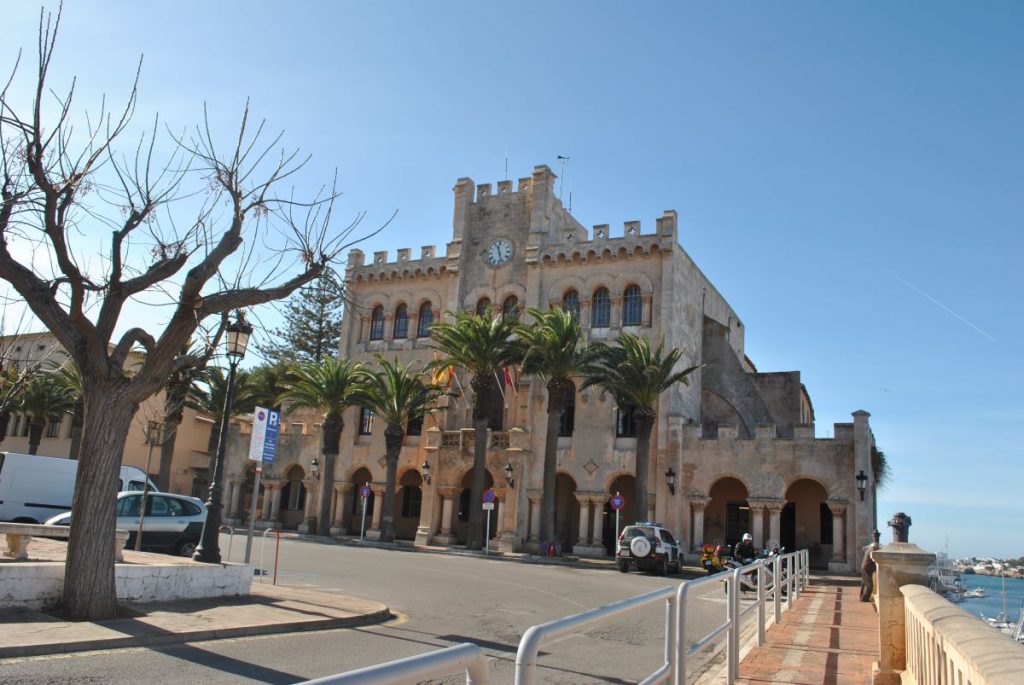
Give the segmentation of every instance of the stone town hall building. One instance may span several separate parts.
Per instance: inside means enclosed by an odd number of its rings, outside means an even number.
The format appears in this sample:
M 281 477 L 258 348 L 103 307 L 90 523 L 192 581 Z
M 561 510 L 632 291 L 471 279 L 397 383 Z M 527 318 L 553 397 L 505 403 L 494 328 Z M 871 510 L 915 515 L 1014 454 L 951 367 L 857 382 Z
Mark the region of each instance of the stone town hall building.
M 554 191 L 555 176 L 547 166 L 537 166 L 530 177 L 489 185 L 462 178 L 455 184 L 452 237 L 441 252 L 433 246 L 375 253 L 369 261 L 359 249 L 350 251 L 344 280 L 350 302 L 342 322 L 341 355 L 372 363 L 376 354 L 426 363 L 432 359 L 428 327 L 450 311 L 560 306 L 576 309 L 588 340 L 610 340 L 627 330 L 685 350 L 683 364 L 704 363 L 687 386 L 679 385 L 662 396 L 653 433 L 648 503 L 630 502 L 636 439 L 626 415 L 598 388 L 571 392 L 558 441 L 557 528 L 562 548 L 583 556 L 605 556 L 612 550 L 615 517 L 607 502 L 616 491 L 627 497 L 622 523 L 651 518 L 666 525 L 692 553 L 703 541 L 733 543 L 749 530 L 758 546 L 776 538 L 788 548 L 809 547 L 813 564 L 851 570 L 875 525 L 875 496 L 871 465 L 873 438 L 866 411 L 854 411 L 852 423 L 835 424 L 833 439 L 815 438 L 813 408 L 798 371 L 759 372 L 744 353 L 744 323 L 679 244 L 676 212 L 666 211 L 649 231 L 630 221 L 615 238 L 606 224 L 586 229 L 563 206 Z M 409 431 L 398 465 L 396 537 L 434 544 L 458 544 L 466 539 L 469 499 L 473 436 L 469 402 L 464 397 Z M 514 377 L 491 414 L 486 480 L 498 497 L 491 521 L 491 540 L 502 550 L 535 551 L 538 545 L 546 404 L 544 383 Z M 359 486 L 366 483 L 372 491 L 364 525 L 370 538 L 377 534 L 385 474 L 383 425 L 366 411 L 353 407 L 346 415 L 341 452 L 330 491 L 333 528 L 358 535 L 363 523 Z M 305 526 L 315 514 L 324 477 L 312 478 L 310 461 L 319 455 L 319 425 L 298 423 L 291 416 L 259 510 L 265 525 Z M 228 515 L 241 517 L 251 490 L 251 466 L 244 461 L 248 438 L 238 434 L 228 463 Z M 870 479 L 862 500 L 855 479 L 861 471 Z M 424 482 L 422 464 L 429 463 L 429 482 Z

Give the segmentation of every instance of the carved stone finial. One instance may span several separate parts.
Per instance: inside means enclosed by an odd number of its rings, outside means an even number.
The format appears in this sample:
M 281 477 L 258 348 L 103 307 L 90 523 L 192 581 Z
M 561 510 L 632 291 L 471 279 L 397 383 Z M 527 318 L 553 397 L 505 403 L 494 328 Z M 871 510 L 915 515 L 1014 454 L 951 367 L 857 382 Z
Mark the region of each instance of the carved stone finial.
M 912 523 L 911 517 L 903 512 L 898 512 L 889 520 L 888 524 L 893 530 L 893 542 L 900 543 L 908 543 L 909 529 Z

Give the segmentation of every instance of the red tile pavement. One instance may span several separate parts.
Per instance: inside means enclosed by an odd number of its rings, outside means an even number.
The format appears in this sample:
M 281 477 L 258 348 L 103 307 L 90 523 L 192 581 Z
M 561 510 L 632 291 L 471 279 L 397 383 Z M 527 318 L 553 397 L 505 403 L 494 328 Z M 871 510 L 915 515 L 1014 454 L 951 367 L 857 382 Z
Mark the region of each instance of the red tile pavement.
M 859 602 L 859 581 L 847 578 L 829 577 L 812 577 L 807 590 L 795 601 L 791 610 L 783 613 L 781 623 L 768 628 L 764 646 L 752 648 L 741 663 L 738 684 L 759 685 L 765 683 L 788 683 L 798 685 L 870 685 L 872 664 L 879 659 L 878 634 L 878 619 L 874 603 Z

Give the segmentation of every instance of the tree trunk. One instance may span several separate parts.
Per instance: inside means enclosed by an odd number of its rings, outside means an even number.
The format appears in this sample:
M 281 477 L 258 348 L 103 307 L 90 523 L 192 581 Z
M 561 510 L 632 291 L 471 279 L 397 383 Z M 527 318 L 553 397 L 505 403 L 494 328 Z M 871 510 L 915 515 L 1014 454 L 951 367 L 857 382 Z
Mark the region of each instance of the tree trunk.
M 490 395 L 496 383 L 492 373 L 475 376 L 470 383 L 474 393 L 473 415 L 474 427 L 474 461 L 471 484 L 467 541 L 466 549 L 481 549 L 483 545 L 483 524 L 482 499 L 485 482 L 488 420 L 487 408 L 489 404 Z
M 648 496 L 647 489 L 649 465 L 650 443 L 650 438 L 656 414 L 653 409 L 642 407 L 634 409 L 633 416 L 637 435 L 635 473 L 635 510 L 638 520 L 646 520 L 648 511 L 647 500 Z
M 566 382 L 560 379 L 547 381 L 548 401 L 547 422 L 543 468 L 543 478 L 541 512 L 541 543 L 554 543 L 556 536 L 555 526 L 556 502 L 557 446 L 561 414 L 565 406 Z
M 386 454 L 386 481 L 381 513 L 380 540 L 389 542 L 395 539 L 394 517 L 396 494 L 397 464 L 405 434 L 403 426 L 389 424 L 385 430 Z
M 115 507 L 119 470 L 125 442 L 138 404 L 122 393 L 127 381 L 116 381 L 96 385 L 87 389 L 82 444 L 82 458 L 77 472 L 72 509 L 75 513 L 75 521 L 71 529 L 67 552 L 62 613 L 71 620 L 97 620 L 115 617 L 117 604 L 114 574 Z
M 69 459 L 78 460 L 81 450 L 82 432 L 84 420 L 84 401 L 80 397 L 75 403 L 71 417 L 71 427 L 69 435 L 70 441 Z
M 179 406 L 176 411 L 172 408 L 171 412 L 165 413 L 161 438 L 158 477 L 158 486 L 161 490 L 169 492 L 171 488 L 171 469 L 176 442 L 177 431 L 183 419 L 183 411 Z
M 317 525 L 319 534 L 323 536 L 330 536 L 330 509 L 335 477 L 335 463 L 340 450 L 341 435 L 343 428 L 343 421 L 340 415 L 329 415 L 325 417 L 323 428 L 323 462 L 321 474 L 320 503 Z
M 29 432 L 28 453 L 32 455 L 37 455 L 46 422 L 33 417 L 31 420 Z

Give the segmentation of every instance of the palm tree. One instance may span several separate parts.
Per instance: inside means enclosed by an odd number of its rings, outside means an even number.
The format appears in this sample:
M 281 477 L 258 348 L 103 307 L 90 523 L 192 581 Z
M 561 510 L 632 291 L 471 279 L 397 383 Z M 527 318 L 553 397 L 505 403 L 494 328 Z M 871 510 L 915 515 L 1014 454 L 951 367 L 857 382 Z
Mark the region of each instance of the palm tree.
M 22 387 L 20 374 L 12 367 L 0 368 L 0 446 L 7 436 L 12 412 L 16 410 L 18 395 Z
M 285 390 L 285 383 L 291 379 L 291 367 L 285 363 L 267 364 L 251 368 L 250 375 L 254 400 L 258 405 L 280 411 L 281 407 L 280 400 L 282 394 Z
M 684 351 L 677 348 L 665 352 L 663 339 L 653 351 L 648 337 L 625 333 L 618 337 L 614 346 L 598 343 L 594 344 L 593 360 L 587 371 L 584 388 L 599 385 L 614 397 L 621 411 L 631 411 L 636 431 L 635 484 L 635 509 L 642 514 L 647 511 L 647 489 L 650 436 L 656 417 L 656 406 L 662 393 L 680 382 L 688 385 L 688 376 L 702 365 L 695 365 L 680 371 L 674 370 Z
M 321 496 L 318 520 L 319 535 L 330 536 L 330 508 L 335 472 L 335 462 L 340 450 L 341 437 L 344 426 L 343 413 L 349 407 L 354 405 L 357 391 L 361 389 L 363 363 L 339 359 L 327 358 L 321 361 L 302 364 L 293 369 L 291 378 L 282 382 L 283 392 L 279 398 L 281 402 L 289 402 L 288 413 L 301 406 L 323 412 L 322 443 L 323 460 Z
M 512 340 L 518 326 L 513 317 L 507 317 L 500 313 L 492 317 L 488 312 L 480 316 L 458 311 L 454 323 L 439 323 L 431 326 L 432 347 L 443 356 L 428 366 L 434 369 L 455 366 L 465 369 L 472 377 L 470 384 L 473 391 L 474 461 L 470 502 L 480 502 L 484 490 L 487 446 L 488 410 L 493 394 L 498 391 L 496 374 L 521 359 L 521 347 Z M 482 508 L 470 507 L 469 530 L 466 548 L 479 549 L 482 545 Z
M 38 373 L 28 382 L 19 397 L 18 407 L 30 423 L 29 436 L 29 454 L 36 455 L 47 421 L 60 421 L 65 414 L 74 407 L 74 397 L 53 373 Z
M 588 366 L 593 347 L 586 345 L 580 324 L 572 314 L 559 308 L 544 311 L 530 308 L 529 313 L 533 318 L 533 324 L 522 326 L 517 330 L 524 349 L 522 373 L 536 376 L 545 383 L 548 396 L 541 511 L 541 541 L 550 543 L 555 541 L 555 528 L 557 449 L 560 421 L 564 411 L 567 393 L 573 388 L 572 378 L 581 376 Z
M 66 364 L 60 367 L 57 378 L 74 401 L 70 412 L 71 418 L 69 458 L 77 461 L 80 451 L 84 421 L 84 408 L 85 404 L 84 391 L 81 374 L 73 361 L 69 360 Z
M 198 381 L 192 383 L 184 405 L 212 418 L 213 422 L 207 448 L 210 455 L 210 473 L 213 473 L 217 448 L 220 437 L 220 425 L 222 421 L 227 391 L 227 375 L 221 367 L 208 367 L 200 372 Z M 239 369 L 235 376 L 234 394 L 232 408 L 232 416 L 251 412 L 255 407 L 249 373 Z
M 386 483 L 381 513 L 380 540 L 385 541 L 394 541 L 394 524 L 395 494 L 398 461 L 408 422 L 422 418 L 433 411 L 436 400 L 448 393 L 438 385 L 423 383 L 423 372 L 410 365 L 404 366 L 396 360 L 393 364 L 378 356 L 379 371 L 366 371 L 362 374 L 363 388 L 357 393 L 356 403 L 370 409 L 386 423 L 385 436 Z

